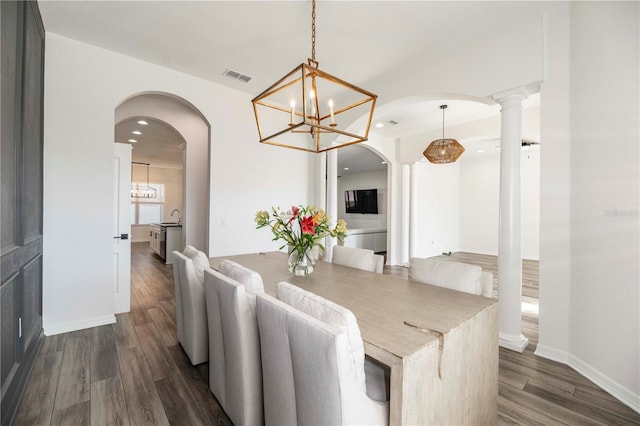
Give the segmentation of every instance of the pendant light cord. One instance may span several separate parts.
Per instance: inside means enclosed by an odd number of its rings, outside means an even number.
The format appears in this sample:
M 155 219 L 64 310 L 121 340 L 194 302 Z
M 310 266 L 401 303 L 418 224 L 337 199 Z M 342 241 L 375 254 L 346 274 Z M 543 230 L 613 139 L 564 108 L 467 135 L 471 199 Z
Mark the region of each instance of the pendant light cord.
M 444 135 L 445 117 L 445 110 L 447 107 L 446 103 L 445 105 L 440 105 L 440 110 L 441 108 L 443 113 L 442 122 L 442 139 L 444 139 Z
M 316 61 L 315 51 L 316 31 L 316 22 L 315 24 L 316 16 L 316 4 L 315 0 L 312 0 L 312 35 L 311 39 L 312 43 L 312 58 L 311 58 L 314 63 L 318 63 Z

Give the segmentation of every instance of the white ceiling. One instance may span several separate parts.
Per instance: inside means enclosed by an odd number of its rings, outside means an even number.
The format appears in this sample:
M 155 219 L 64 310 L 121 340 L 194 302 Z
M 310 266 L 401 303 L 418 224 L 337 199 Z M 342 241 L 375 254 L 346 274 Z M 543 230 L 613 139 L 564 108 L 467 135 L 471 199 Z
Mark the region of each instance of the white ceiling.
M 182 168 L 182 150 L 181 145 L 185 143 L 184 138 L 172 127 L 168 125 L 163 121 L 148 117 L 132 117 L 118 123 L 115 127 L 115 141 L 122 143 L 131 143 L 133 147 L 132 156 L 134 161 L 139 162 L 148 163 L 155 167 Z M 148 125 L 142 125 L 137 122 L 143 119 Z M 140 135 L 132 134 L 133 130 L 141 133 Z M 136 141 L 135 143 L 128 142 L 132 139 Z
M 59 1 L 39 0 L 45 30 L 186 73 L 256 95 L 311 56 L 311 1 L 267 1 Z M 317 21 L 316 57 L 321 69 L 376 93 L 379 106 L 394 100 L 387 96 L 394 81 L 388 77 L 402 78 L 402 69 L 408 67 L 433 67 L 430 58 L 447 49 L 452 51 L 491 33 L 498 33 L 502 24 L 549 7 L 546 1 L 347 1 L 319 0 L 316 7 Z M 386 123 L 384 128 L 370 130 L 389 137 L 396 138 L 440 128 L 443 124 L 439 104 L 447 103 L 446 124 L 451 125 L 500 113 L 498 107 L 450 98 L 377 109 L 373 122 Z M 233 80 L 223 75 L 228 68 L 252 77 L 249 83 Z M 398 121 L 399 125 L 388 125 L 390 120 Z M 117 134 L 127 131 L 118 129 Z

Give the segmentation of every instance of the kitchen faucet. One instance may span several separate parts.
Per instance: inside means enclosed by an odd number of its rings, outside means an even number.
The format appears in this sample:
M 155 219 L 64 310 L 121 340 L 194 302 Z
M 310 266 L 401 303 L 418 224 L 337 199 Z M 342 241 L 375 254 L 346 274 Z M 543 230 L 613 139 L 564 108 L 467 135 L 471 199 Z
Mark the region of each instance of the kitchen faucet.
M 178 212 L 178 224 L 181 224 L 181 214 L 179 209 L 175 208 L 176 209 L 173 209 L 170 215 L 170 217 L 173 217 L 174 213 Z

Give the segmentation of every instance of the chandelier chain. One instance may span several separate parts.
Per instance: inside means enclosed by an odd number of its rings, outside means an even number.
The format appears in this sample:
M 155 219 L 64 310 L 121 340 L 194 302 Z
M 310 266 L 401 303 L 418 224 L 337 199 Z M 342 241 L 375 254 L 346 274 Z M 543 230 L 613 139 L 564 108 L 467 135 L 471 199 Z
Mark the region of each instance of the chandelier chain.
M 312 0 L 312 39 L 311 37 L 312 43 L 312 60 L 315 64 L 316 60 L 315 53 L 316 29 L 316 25 L 315 21 L 316 19 L 316 15 L 315 0 Z

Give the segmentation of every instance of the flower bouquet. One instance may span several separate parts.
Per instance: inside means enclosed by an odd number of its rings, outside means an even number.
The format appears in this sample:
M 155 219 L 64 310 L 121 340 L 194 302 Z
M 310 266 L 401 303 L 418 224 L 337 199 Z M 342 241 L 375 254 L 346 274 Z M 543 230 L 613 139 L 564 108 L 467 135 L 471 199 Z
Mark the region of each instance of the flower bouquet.
M 308 206 L 292 206 L 290 211 L 284 212 L 279 207 L 271 209 L 271 213 L 264 211 L 257 211 L 255 219 L 257 229 L 269 226 L 274 236 L 273 241 L 281 240 L 285 243 L 279 248 L 282 249 L 288 245 L 291 251 L 289 258 L 289 271 L 296 275 L 307 275 L 311 273 L 315 264 L 315 258 L 312 251 L 317 247 L 324 252 L 324 247 L 321 242 L 325 237 L 330 236 L 343 242 L 347 231 L 346 222 L 341 219 L 337 221 L 335 227 L 331 228 L 329 216 L 323 210 Z

